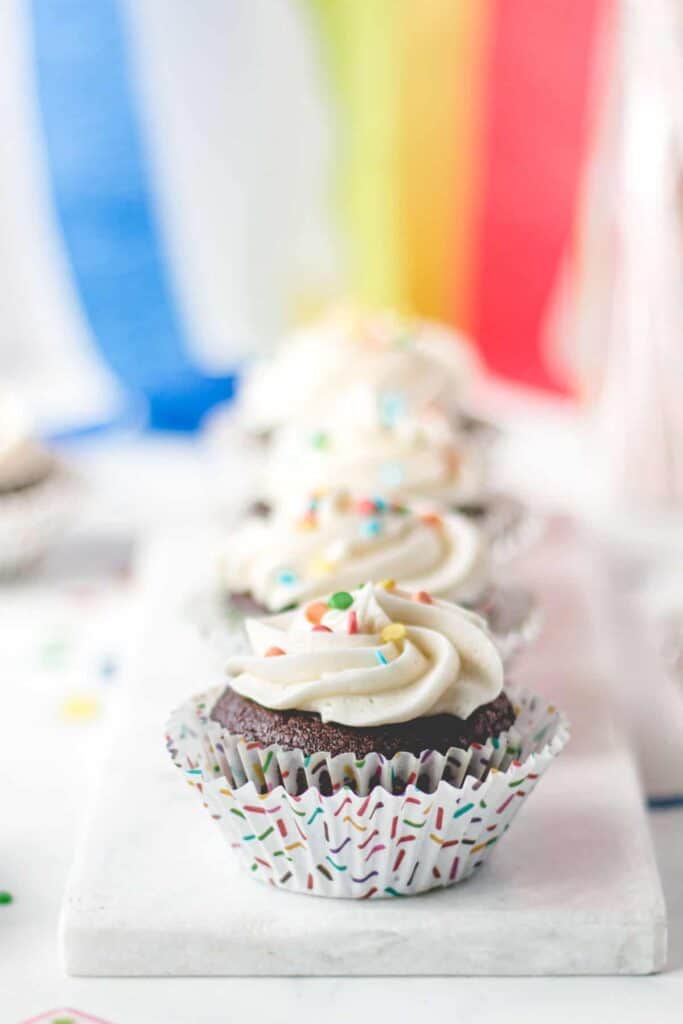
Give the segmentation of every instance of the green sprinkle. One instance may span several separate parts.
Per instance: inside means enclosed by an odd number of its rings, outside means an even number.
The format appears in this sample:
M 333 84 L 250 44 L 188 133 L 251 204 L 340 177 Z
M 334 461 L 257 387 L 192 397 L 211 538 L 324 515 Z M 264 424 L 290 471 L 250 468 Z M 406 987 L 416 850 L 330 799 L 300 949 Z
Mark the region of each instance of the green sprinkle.
M 11 894 L 7 891 L 0 891 L 0 905 L 5 905 L 13 903 L 13 898 Z
M 328 435 L 322 431 L 316 431 L 311 437 L 311 443 L 312 447 L 318 450 L 323 450 L 328 447 L 329 441 Z
M 333 594 L 328 601 L 328 606 L 333 609 L 342 610 L 348 609 L 353 603 L 353 596 L 347 592 L 341 591 Z

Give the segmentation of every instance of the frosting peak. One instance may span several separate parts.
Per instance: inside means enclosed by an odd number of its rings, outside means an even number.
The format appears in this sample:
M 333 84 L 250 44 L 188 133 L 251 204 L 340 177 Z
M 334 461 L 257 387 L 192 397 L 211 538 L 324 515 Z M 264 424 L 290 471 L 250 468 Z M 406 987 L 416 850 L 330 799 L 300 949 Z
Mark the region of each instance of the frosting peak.
M 232 657 L 227 666 L 233 690 L 268 708 L 318 712 L 323 720 L 357 727 L 372 727 L 437 714 L 451 714 L 464 719 L 480 706 L 496 698 L 504 685 L 502 661 L 482 619 L 460 607 L 422 593 L 411 595 L 386 581 L 384 585 L 371 583 L 351 592 L 340 592 L 290 613 L 248 621 L 247 630 L 253 654 Z

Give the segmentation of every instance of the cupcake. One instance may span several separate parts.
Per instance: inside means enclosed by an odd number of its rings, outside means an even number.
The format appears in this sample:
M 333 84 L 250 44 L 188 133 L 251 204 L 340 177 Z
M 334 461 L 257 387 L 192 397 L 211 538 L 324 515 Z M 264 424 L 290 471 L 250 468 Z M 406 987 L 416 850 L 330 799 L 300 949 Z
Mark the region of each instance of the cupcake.
M 12 396 L 0 393 L 0 575 L 11 575 L 29 565 L 43 554 L 55 533 L 64 526 L 71 503 L 72 483 L 68 474 L 49 451 L 37 440 L 24 410 Z
M 353 588 L 360 580 L 394 578 L 410 591 L 427 590 L 440 597 L 470 603 L 481 599 L 490 587 L 491 571 L 488 547 L 478 528 L 469 520 L 455 514 L 432 511 L 413 512 L 408 507 L 379 498 L 356 497 L 346 490 L 333 490 L 308 496 L 294 515 L 286 511 L 267 519 L 255 514 L 229 537 L 221 560 L 223 584 L 231 594 L 247 593 L 261 611 L 275 612 L 299 604 L 326 591 Z
M 309 421 L 322 415 L 341 393 L 363 380 L 372 392 L 379 408 L 387 416 L 393 416 L 396 408 L 415 413 L 434 401 L 451 408 L 460 402 L 476 370 L 475 350 L 460 333 L 435 323 L 401 316 L 388 310 L 368 313 L 338 308 L 320 319 L 290 334 L 270 358 L 256 365 L 247 375 L 238 396 L 235 412 L 238 420 L 248 433 L 262 436 L 277 428 L 299 421 Z
M 319 493 L 306 499 L 296 515 L 282 513 L 267 520 L 255 514 L 230 536 L 221 559 L 221 582 L 233 604 L 248 614 L 262 614 L 295 607 L 323 593 L 354 588 L 359 580 L 392 579 L 409 592 L 423 591 L 479 609 L 488 619 L 499 644 L 508 657 L 529 632 L 535 612 L 534 604 L 509 588 L 504 593 L 493 581 L 489 543 L 477 526 L 465 517 L 432 509 L 419 512 L 379 498 L 355 497 L 345 490 Z
M 203 802 L 256 879 L 297 892 L 360 898 L 407 895 L 462 881 L 482 864 L 569 735 L 562 715 L 535 696 L 504 689 L 503 663 L 482 619 L 465 609 L 423 593 L 412 595 L 395 587 L 369 583 L 356 590 L 336 592 L 299 609 L 248 623 L 251 652 L 228 660 L 228 686 L 198 696 L 173 714 L 166 735 L 172 758 L 201 793 Z
M 290 427 L 278 432 L 264 464 L 259 496 L 272 505 L 287 505 L 291 500 L 298 501 L 301 494 L 321 489 L 344 488 L 363 494 L 376 494 L 393 501 L 410 504 L 420 501 L 436 501 L 448 507 L 481 500 L 485 494 L 486 462 L 483 451 L 454 430 L 444 413 L 432 406 L 416 417 L 397 410 L 393 418 L 384 418 L 378 413 L 373 395 L 363 382 L 342 394 L 319 421 Z

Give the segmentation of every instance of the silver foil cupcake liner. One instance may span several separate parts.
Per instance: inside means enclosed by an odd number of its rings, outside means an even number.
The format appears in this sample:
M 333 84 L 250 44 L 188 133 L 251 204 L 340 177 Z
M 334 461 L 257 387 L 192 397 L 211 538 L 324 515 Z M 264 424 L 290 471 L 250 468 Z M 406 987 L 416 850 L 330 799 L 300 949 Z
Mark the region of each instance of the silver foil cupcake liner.
M 209 717 L 222 686 L 195 697 L 174 712 L 167 726 L 167 745 L 172 758 L 250 874 L 262 882 L 294 892 L 333 897 L 362 899 L 411 895 L 461 882 L 483 865 L 538 782 L 569 739 L 568 723 L 562 714 L 542 698 L 525 691 L 508 690 L 517 714 L 511 730 L 465 751 L 454 747 L 445 754 L 427 750 L 419 757 L 402 752 L 389 759 L 375 753 L 358 760 L 352 752 L 333 757 L 323 752 L 310 756 L 252 742 L 228 732 Z
M 471 605 L 472 609 L 486 619 L 491 633 L 505 665 L 509 666 L 518 652 L 535 640 L 541 631 L 543 620 L 543 613 L 533 593 L 528 589 L 507 584 L 501 585 L 495 584 L 481 600 Z
M 498 493 L 483 495 L 480 500 L 455 506 L 454 511 L 466 516 L 478 525 L 490 543 L 492 560 L 500 565 L 505 564 L 531 547 L 542 535 L 544 523 L 542 517 L 532 511 L 520 500 L 509 495 Z
M 24 488 L 0 494 L 0 578 L 10 578 L 30 569 L 46 552 L 55 539 L 65 530 L 75 516 L 79 487 L 76 477 L 67 469 L 57 464 L 45 478 Z

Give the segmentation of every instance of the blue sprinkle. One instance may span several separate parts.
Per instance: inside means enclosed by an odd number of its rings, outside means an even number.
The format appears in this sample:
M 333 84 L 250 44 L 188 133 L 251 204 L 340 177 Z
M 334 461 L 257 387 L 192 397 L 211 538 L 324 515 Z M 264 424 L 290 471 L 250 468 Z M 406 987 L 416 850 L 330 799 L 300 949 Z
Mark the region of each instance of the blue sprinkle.
M 297 581 L 298 578 L 296 573 L 290 570 L 286 570 L 279 573 L 278 578 L 278 582 L 287 585 L 294 585 Z
M 376 536 L 381 532 L 382 526 L 381 522 L 375 518 L 370 518 L 363 521 L 360 525 L 360 532 L 362 536 L 371 537 Z
M 381 650 L 377 649 L 375 652 L 375 657 L 379 664 L 386 665 L 389 663 Z
M 380 481 L 386 486 L 391 487 L 399 486 L 403 482 L 404 474 L 402 466 L 396 463 L 387 463 L 380 467 L 379 474 Z
M 382 512 L 386 511 L 387 507 L 387 502 L 383 499 L 375 496 L 372 500 L 374 505 L 378 512 Z
M 379 411 L 381 424 L 386 427 L 390 428 L 394 426 L 399 419 L 405 415 L 406 409 L 405 397 L 399 393 L 387 393 L 379 395 Z

